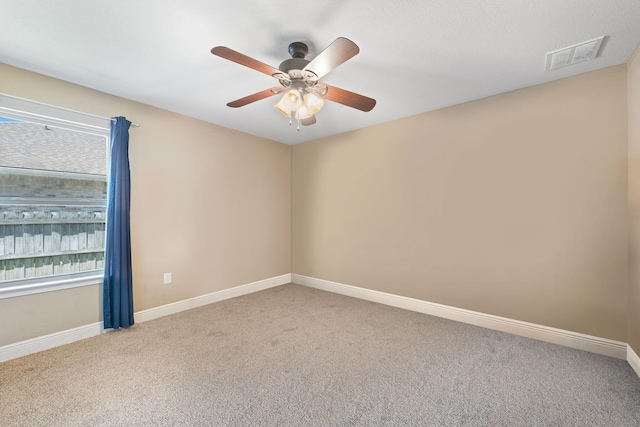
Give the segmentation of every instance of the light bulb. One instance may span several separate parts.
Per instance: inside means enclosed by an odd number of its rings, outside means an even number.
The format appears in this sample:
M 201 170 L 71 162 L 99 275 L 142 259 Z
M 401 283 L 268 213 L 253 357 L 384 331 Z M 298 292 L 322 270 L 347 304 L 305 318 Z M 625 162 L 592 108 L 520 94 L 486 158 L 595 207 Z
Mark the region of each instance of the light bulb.
M 322 108 L 324 103 L 323 99 L 316 95 L 312 93 L 308 93 L 304 95 L 304 104 L 309 115 L 310 116 L 316 114 Z
M 298 109 L 302 105 L 303 101 L 301 93 L 296 89 L 291 89 L 283 96 L 282 100 L 286 108 L 290 111 L 294 111 Z

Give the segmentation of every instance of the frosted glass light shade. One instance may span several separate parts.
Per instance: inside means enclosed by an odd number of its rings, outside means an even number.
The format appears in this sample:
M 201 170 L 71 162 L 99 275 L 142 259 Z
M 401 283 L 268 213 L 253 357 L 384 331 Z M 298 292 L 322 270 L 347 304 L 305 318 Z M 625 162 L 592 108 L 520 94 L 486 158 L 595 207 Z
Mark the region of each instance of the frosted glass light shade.
M 313 114 L 309 112 L 305 105 L 306 104 L 302 104 L 296 112 L 295 114 L 295 118 L 299 120 L 302 120 L 311 117 Z
M 288 110 L 283 101 L 283 99 L 282 98 L 279 102 L 274 105 L 275 108 L 284 115 L 288 117 L 292 116 L 291 115 L 291 110 Z
M 303 99 L 301 93 L 296 89 L 292 89 L 285 93 L 282 99 L 285 107 L 290 111 L 294 111 L 298 109 L 303 103 Z
M 323 99 L 319 97 L 312 93 L 308 93 L 304 95 L 304 105 L 306 108 L 307 113 L 308 111 L 309 116 L 313 115 L 320 111 L 324 103 Z
M 274 106 L 279 112 L 288 117 L 303 120 L 311 117 L 317 113 L 322 107 L 324 103 L 323 99 L 315 94 L 309 93 L 302 94 L 298 89 L 290 89 Z

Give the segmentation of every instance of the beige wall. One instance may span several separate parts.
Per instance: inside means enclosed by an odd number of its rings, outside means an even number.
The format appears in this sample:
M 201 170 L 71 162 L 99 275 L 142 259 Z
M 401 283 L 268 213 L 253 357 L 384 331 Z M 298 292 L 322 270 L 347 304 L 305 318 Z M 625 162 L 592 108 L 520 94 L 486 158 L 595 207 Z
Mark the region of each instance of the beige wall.
M 627 129 L 626 64 L 316 141 L 292 147 L 292 268 L 295 273 L 622 341 L 627 340 Z
M 142 126 L 130 131 L 130 154 L 132 189 L 132 206 L 131 210 L 134 283 L 134 309 L 138 311 L 272 277 L 290 272 L 290 146 L 256 137 L 5 65 L 0 63 L 0 93 L 16 96 L 106 117 L 123 115 Z M 98 286 L 29 296 L 0 300 L 0 346 L 38 336 L 99 321 Z M 163 272 L 172 272 L 173 285 L 163 285 Z
M 41 293 L 23 297 L 0 299 L 0 320 L 4 326 L 0 332 L 0 346 L 14 343 L 29 339 L 96 323 L 102 318 L 100 306 L 102 287 L 95 285 L 72 289 Z
M 627 130 L 629 145 L 629 197 L 633 224 L 640 225 L 633 217 L 634 153 L 640 149 L 639 107 L 640 67 L 637 53 L 629 68 L 629 122 L 627 127 L 627 67 L 623 65 L 291 147 L 18 69 L 0 63 L 0 92 L 107 117 L 121 114 L 142 125 L 131 131 L 133 261 L 136 311 L 291 272 L 623 341 L 628 338 L 638 353 L 640 346 L 640 291 L 637 278 L 627 288 Z M 0 346 L 99 321 L 99 286 L 0 300 L 0 322 L 11 327 L 0 330 Z M 172 271 L 174 285 L 162 286 L 162 273 Z M 635 262 L 628 265 L 633 278 Z M 627 295 L 630 320 L 627 326 Z
M 630 273 L 629 288 L 629 321 L 628 342 L 637 354 L 640 354 L 640 47 L 638 47 L 628 65 L 628 96 L 629 168 L 628 198 L 629 202 L 630 235 L 629 250 L 629 269 Z

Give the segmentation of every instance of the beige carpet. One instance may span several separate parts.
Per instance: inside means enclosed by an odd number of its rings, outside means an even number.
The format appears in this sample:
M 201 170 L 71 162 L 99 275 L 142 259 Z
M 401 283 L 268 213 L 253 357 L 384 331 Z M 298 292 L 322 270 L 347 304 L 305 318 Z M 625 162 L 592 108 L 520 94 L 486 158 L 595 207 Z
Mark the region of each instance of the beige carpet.
M 0 364 L 0 425 L 7 426 L 170 426 L 383 426 L 481 425 L 486 426 L 640 426 L 640 380 L 624 361 L 290 284 L 147 322 L 129 328 Z

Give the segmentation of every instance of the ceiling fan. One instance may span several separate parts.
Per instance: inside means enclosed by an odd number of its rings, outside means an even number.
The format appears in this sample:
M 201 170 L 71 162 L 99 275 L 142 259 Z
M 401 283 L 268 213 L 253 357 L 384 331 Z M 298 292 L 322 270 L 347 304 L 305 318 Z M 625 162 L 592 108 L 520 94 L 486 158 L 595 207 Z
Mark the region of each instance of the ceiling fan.
M 300 124 L 307 126 L 316 123 L 315 115 L 322 107 L 325 99 L 366 112 L 372 110 L 376 103 L 375 99 L 319 82 L 321 78 L 340 65 L 359 53 L 359 47 L 349 39 L 339 37 L 310 61 L 304 58 L 308 53 L 308 46 L 301 42 L 294 42 L 289 45 L 288 50 L 292 58 L 283 61 L 277 69 L 224 46 L 218 46 L 211 49 L 210 53 L 271 76 L 279 80 L 280 86 L 269 88 L 228 103 L 229 107 L 237 108 L 273 96 L 284 93 L 283 97 L 274 107 L 290 118 L 290 125 L 295 118 L 298 131 Z

